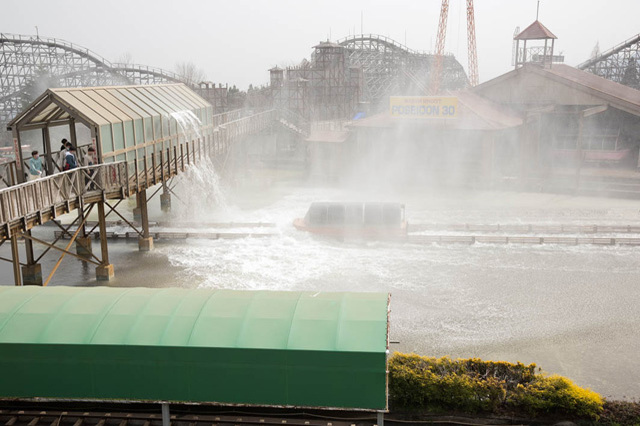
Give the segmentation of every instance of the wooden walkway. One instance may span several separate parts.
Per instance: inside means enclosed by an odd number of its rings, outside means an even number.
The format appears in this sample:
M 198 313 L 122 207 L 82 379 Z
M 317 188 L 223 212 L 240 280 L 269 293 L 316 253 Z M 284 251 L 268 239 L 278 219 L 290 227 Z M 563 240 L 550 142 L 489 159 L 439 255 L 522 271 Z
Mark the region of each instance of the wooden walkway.
M 246 135 L 254 134 L 271 127 L 278 117 L 278 111 L 270 110 L 243 117 L 241 112 L 230 112 L 213 117 L 213 129 L 205 136 L 172 144 L 170 140 L 161 139 L 155 142 L 151 151 L 139 161 L 119 161 L 77 168 L 16 185 L 18 179 L 16 162 L 0 164 L 0 186 L 9 185 L 0 190 L 0 246 L 10 239 L 12 255 L 11 259 L 0 258 L 13 264 L 14 284 L 47 285 L 63 259 L 67 255 L 80 258 L 96 265 L 96 277 L 100 280 L 110 280 L 114 274 L 113 266 L 109 262 L 107 243 L 106 218 L 112 212 L 124 219 L 115 207 L 124 199 L 135 195 L 141 216 L 141 231 L 136 230 L 140 251 L 152 250 L 154 236 L 149 233 L 146 190 L 160 183 L 169 191 L 168 181 L 208 157 L 224 165 L 233 144 Z M 63 248 L 56 245 L 63 235 L 58 235 L 52 244 L 31 236 L 31 228 L 42 225 L 74 210 L 78 212 L 77 218 L 66 228 L 54 221 L 71 240 Z M 90 234 L 86 232 L 87 218 L 94 207 L 97 207 L 99 222 L 95 227 L 100 229 L 101 257 L 92 252 Z M 44 282 L 39 261 L 50 249 L 63 253 Z M 18 239 L 24 238 L 26 263 L 20 262 Z M 36 242 L 47 247 L 37 258 L 33 247 Z M 117 200 L 113 206 L 106 204 L 107 200 Z M 76 253 L 69 250 L 75 241 Z M 76 227 L 73 233 L 69 232 L 70 227 Z
M 210 144 L 198 143 L 175 146 L 156 153 L 145 160 L 142 168 L 137 165 L 133 168 L 125 162 L 112 163 L 83 167 L 45 177 L 29 182 L 0 189 L 0 240 L 10 238 L 13 232 L 24 232 L 66 213 L 93 202 L 127 198 L 158 184 L 165 182 L 183 172 L 190 166 L 201 161 L 204 156 L 215 157 L 225 155 L 233 142 L 243 136 L 265 130 L 275 119 L 275 111 L 268 111 L 251 116 L 236 119 L 229 122 L 218 123 L 220 135 Z

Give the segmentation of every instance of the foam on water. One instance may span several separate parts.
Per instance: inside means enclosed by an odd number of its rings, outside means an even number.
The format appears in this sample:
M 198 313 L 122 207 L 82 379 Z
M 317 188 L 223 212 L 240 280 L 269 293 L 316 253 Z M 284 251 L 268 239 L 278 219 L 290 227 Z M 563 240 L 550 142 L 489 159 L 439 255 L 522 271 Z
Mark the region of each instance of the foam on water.
M 310 202 L 320 200 L 367 200 L 366 195 L 333 189 L 293 188 L 284 196 L 259 208 L 242 210 L 216 200 L 207 214 L 239 222 L 276 222 L 272 237 L 231 240 L 203 240 L 157 248 L 165 253 L 172 265 L 183 268 L 191 285 L 216 288 L 327 291 L 368 291 L 392 293 L 391 338 L 402 341 L 395 349 L 432 355 L 477 356 L 537 362 L 550 371 L 568 375 L 579 383 L 607 393 L 619 388 L 588 374 L 588 368 L 601 363 L 596 357 L 608 350 L 600 344 L 623 327 L 640 330 L 640 294 L 638 290 L 637 249 L 630 247 L 491 245 L 425 245 L 387 242 L 339 241 L 298 231 L 292 225 L 292 220 L 305 214 Z M 407 196 L 407 217 L 410 222 L 436 222 L 448 217 L 447 207 L 428 205 L 422 197 Z M 211 198 L 220 200 L 221 189 L 212 189 L 210 174 L 195 171 L 190 184 L 195 199 L 194 212 L 207 202 L 203 194 L 212 190 Z M 588 207 L 580 205 L 577 219 L 569 218 L 575 223 L 611 218 L 629 221 L 636 207 L 615 209 L 600 216 L 592 216 Z M 454 218 L 473 223 L 487 223 L 493 209 L 473 208 L 465 209 L 455 205 L 453 210 L 467 213 Z M 617 343 L 620 353 L 633 354 L 640 352 L 640 342 L 635 333 L 632 340 Z M 574 349 L 594 354 L 578 361 L 572 358 Z M 532 211 L 528 218 L 549 219 L 543 210 Z M 519 219 L 502 211 L 501 217 L 514 223 Z M 638 375 L 627 383 L 625 390 L 639 382 Z M 640 360 L 630 362 L 640 371 Z M 602 374 L 616 376 L 613 369 Z M 534 351 L 539 359 L 528 359 Z M 562 349 L 569 340 L 573 346 Z M 539 342 L 534 348 L 528 342 Z

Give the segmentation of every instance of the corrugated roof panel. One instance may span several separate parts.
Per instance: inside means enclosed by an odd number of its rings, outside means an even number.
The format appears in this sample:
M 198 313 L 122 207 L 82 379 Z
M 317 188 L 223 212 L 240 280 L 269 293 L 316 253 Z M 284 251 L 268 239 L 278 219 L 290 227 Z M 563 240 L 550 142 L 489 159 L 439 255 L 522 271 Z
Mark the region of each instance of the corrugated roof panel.
M 80 112 L 85 116 L 91 121 L 98 125 L 111 124 L 108 120 L 70 94 L 68 91 L 56 90 L 54 95 L 59 98 L 74 109 Z
M 125 88 L 119 88 L 110 92 L 113 93 L 112 94 L 130 107 L 135 110 L 143 117 L 150 118 L 153 116 L 158 114 L 144 102 L 139 99 L 133 95 Z
M 195 105 L 195 106 L 204 108 L 211 105 L 201 97 L 196 94 L 185 85 L 176 85 L 174 86 L 170 86 L 170 89 L 181 95 Z
M 92 100 L 102 107 L 118 120 L 117 122 L 131 121 L 132 117 L 128 115 L 123 111 L 105 99 L 101 96 L 94 90 L 83 91 L 83 93 Z
M 44 120 L 53 112 L 59 108 L 58 106 L 52 103 L 46 107 L 45 107 L 43 111 L 30 120 L 30 123 L 36 123 L 40 122 Z
M 40 104 L 44 102 L 52 103 L 56 99 L 77 111 L 78 115 L 98 126 L 132 120 L 142 117 L 149 117 L 167 115 L 187 109 L 193 111 L 211 106 L 206 101 L 182 84 L 163 84 L 161 85 L 101 87 L 78 88 L 61 88 L 51 89 L 41 96 L 31 105 L 8 124 L 13 125 L 19 123 L 35 104 Z M 52 116 L 51 112 L 57 107 L 47 105 L 44 110 L 30 120 L 29 124 L 34 125 L 43 123 Z M 54 95 L 52 99 L 47 98 L 50 92 Z
M 94 96 L 94 100 L 98 101 L 102 104 L 106 104 L 110 110 L 116 110 L 127 118 L 122 121 L 130 121 L 141 118 L 139 114 L 120 100 L 116 98 L 107 90 L 100 89 L 91 92 Z
M 160 87 L 154 87 L 153 91 L 148 90 L 142 85 L 139 90 L 143 91 L 146 95 L 156 103 L 162 106 L 162 108 L 170 115 L 172 112 L 179 111 L 181 108 L 175 104 L 165 97 L 164 93 Z
M 112 113 L 104 106 L 95 101 L 86 94 L 87 91 L 81 90 L 69 90 L 67 93 L 76 99 L 76 105 L 80 104 L 84 106 L 84 109 L 89 109 L 93 111 L 97 114 L 103 117 L 109 123 L 113 124 L 122 122 L 122 119 Z
M 159 115 L 167 115 L 171 113 L 171 108 L 166 105 L 155 95 L 151 93 L 142 86 L 131 88 L 131 92 L 132 92 L 139 98 L 145 101 L 147 105 L 148 105 L 161 114 Z
M 167 98 L 171 99 L 174 104 L 178 106 L 180 110 L 193 110 L 195 107 L 183 98 L 177 95 L 176 91 L 173 90 L 169 87 L 162 87 L 158 89 L 163 91 L 167 97 Z

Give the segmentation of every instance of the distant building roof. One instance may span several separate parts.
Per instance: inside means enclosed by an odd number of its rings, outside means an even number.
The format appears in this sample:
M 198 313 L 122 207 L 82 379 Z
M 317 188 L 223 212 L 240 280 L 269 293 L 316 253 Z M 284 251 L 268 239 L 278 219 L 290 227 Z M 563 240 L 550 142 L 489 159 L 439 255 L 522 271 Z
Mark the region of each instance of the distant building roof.
M 452 119 L 407 119 L 391 117 L 389 112 L 378 114 L 371 117 L 353 122 L 352 127 L 361 128 L 389 128 L 401 125 L 408 125 L 419 127 L 454 130 L 496 130 L 516 127 L 522 125 L 522 120 L 518 114 L 507 108 L 468 91 L 462 91 L 451 94 L 458 98 L 459 108 L 458 118 Z
M 540 21 L 536 20 L 524 30 L 514 37 L 514 39 L 519 40 L 545 39 L 557 39 L 557 37 L 547 28 L 543 25 Z
M 564 64 L 555 64 L 550 68 L 532 64 L 528 64 L 518 69 L 511 71 L 475 87 L 474 92 L 484 96 L 489 88 L 502 84 L 517 78 L 524 78 L 528 74 L 533 74 L 553 81 L 593 97 L 598 98 L 604 103 L 637 116 L 640 116 L 640 91 L 593 74 Z M 563 103 L 558 94 L 558 99 L 554 99 L 554 103 Z M 514 83 L 519 87 L 522 83 Z

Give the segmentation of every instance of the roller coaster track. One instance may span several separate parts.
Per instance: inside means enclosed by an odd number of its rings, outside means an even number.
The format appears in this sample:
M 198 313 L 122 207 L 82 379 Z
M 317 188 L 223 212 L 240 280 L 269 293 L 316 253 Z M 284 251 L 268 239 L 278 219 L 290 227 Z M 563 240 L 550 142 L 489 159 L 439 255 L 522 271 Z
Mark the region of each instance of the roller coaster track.
M 48 87 L 71 87 L 125 84 L 149 84 L 171 82 L 185 82 L 182 78 L 176 74 L 162 69 L 141 65 L 112 63 L 100 55 L 84 47 L 59 39 L 35 36 L 0 33 L 0 123 L 2 127 L 38 94 Z
M 578 65 L 577 68 L 584 70 L 616 82 L 632 87 L 636 89 L 640 89 L 640 33 L 631 38 L 596 56 Z
M 422 51 L 414 50 L 388 37 L 374 34 L 351 35 L 336 42 L 346 48 L 351 66 L 362 66 L 366 83 L 366 90 L 365 95 L 370 101 L 375 102 L 391 94 L 412 94 L 423 92 L 428 85 L 431 70 L 435 62 L 435 55 Z M 468 85 L 468 79 L 462 66 L 451 53 L 444 56 L 443 71 L 443 87 L 450 90 L 461 89 Z

